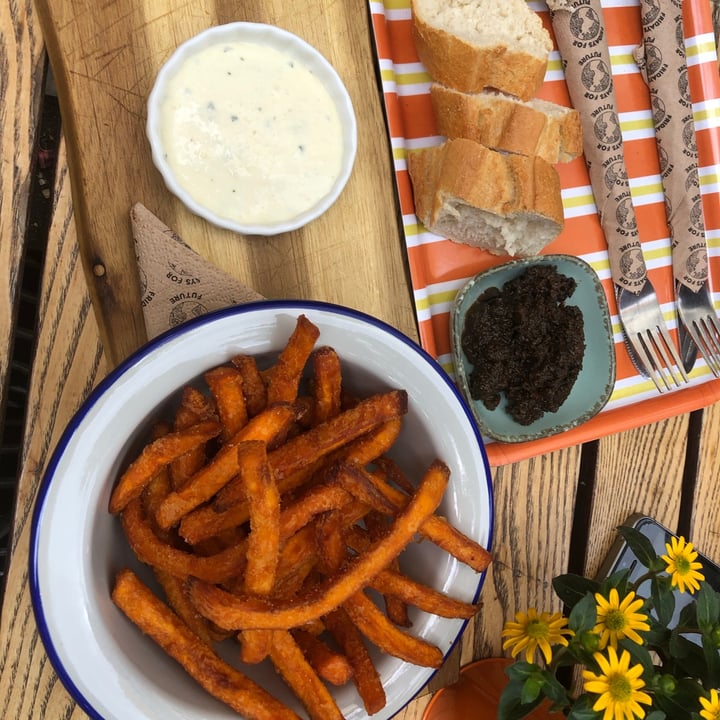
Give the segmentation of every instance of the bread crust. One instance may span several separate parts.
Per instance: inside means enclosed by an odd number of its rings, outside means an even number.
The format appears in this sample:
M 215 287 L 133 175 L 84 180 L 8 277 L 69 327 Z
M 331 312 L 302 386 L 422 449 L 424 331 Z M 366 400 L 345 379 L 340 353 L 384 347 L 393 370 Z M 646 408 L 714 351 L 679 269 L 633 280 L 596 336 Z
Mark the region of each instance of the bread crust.
M 439 133 L 449 138 L 468 138 L 494 149 L 526 155 L 538 155 L 549 163 L 568 162 L 582 153 L 582 133 L 579 115 L 575 110 L 550 103 L 532 105 L 498 93 L 486 93 L 468 94 L 435 83 L 429 88 Z
M 485 248 L 499 254 L 534 254 L 561 232 L 564 220 L 559 177 L 554 167 L 538 156 L 528 156 L 499 153 L 467 138 L 452 139 L 439 146 L 412 151 L 408 156 L 408 168 L 413 184 L 416 214 L 428 230 L 435 233 L 445 217 L 453 212 L 451 205 L 459 203 L 492 214 L 504 223 L 523 225 L 530 219 L 543 229 L 543 239 L 528 237 L 522 248 L 505 248 L 497 237 L 491 238 L 480 231 L 475 238 L 464 233 L 451 239 Z
M 489 88 L 500 90 L 526 100 L 536 95 L 542 85 L 547 67 L 547 56 L 540 57 L 502 45 L 483 47 L 472 44 L 441 28 L 430 25 L 417 12 L 416 2 L 412 2 L 412 32 L 418 56 L 433 79 L 451 88 L 464 92 L 473 93 Z

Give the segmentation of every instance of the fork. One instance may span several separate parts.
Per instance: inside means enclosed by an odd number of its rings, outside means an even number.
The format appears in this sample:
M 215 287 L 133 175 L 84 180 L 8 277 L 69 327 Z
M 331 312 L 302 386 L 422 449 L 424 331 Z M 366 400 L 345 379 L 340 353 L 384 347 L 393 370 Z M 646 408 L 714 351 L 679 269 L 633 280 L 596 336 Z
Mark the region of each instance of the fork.
M 698 350 L 715 377 L 720 377 L 720 324 L 710 295 L 707 247 L 698 172 L 697 146 L 693 119 L 690 114 L 692 103 L 685 53 L 682 8 L 671 0 L 640 0 L 643 25 L 643 53 L 636 58 L 650 91 L 656 140 L 659 150 L 662 183 L 666 199 L 666 212 L 672 247 L 672 263 L 684 368 L 688 371 L 693 367 Z M 658 12 L 665 18 L 663 23 L 657 23 Z M 685 331 L 692 342 L 683 343 Z
M 625 335 L 629 345 L 628 349 L 632 360 L 641 373 L 651 379 L 660 393 L 670 390 L 673 384 L 678 387 L 689 380 L 678 353 L 670 337 L 654 290 L 649 279 L 636 295 L 622 288 L 618 288 L 616 293 L 618 308 Z
M 622 134 L 619 120 L 601 0 L 548 0 L 553 29 L 560 52 L 571 101 L 580 114 L 587 167 L 600 221 L 607 245 L 612 278 L 615 285 L 618 310 L 629 354 L 638 371 L 651 379 L 660 393 L 689 380 L 666 327 L 658 300 L 646 270 L 624 159 Z M 591 14 L 594 21 L 590 30 L 585 30 L 582 18 Z
M 720 378 L 720 323 L 711 299 L 707 282 L 698 290 L 694 291 L 679 282 L 676 287 L 678 306 L 678 313 L 683 324 L 707 365 L 715 376 Z

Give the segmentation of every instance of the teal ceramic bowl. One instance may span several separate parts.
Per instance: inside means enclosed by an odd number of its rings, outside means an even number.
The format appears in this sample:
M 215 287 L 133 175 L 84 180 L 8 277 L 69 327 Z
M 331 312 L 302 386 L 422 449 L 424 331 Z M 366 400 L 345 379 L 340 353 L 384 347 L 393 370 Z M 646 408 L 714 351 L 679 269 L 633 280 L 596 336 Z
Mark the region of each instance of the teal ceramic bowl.
M 475 276 L 458 292 L 451 311 L 452 344 L 458 384 L 470 405 L 476 421 L 483 435 L 507 443 L 530 441 L 560 433 L 582 424 L 598 413 L 606 404 L 614 387 L 616 366 L 613 334 L 606 296 L 595 271 L 584 261 L 574 256 L 554 254 L 513 260 L 491 268 Z M 569 395 L 556 412 L 547 412 L 529 425 L 520 424 L 507 412 L 504 394 L 497 408 L 489 411 L 482 401 L 472 400 L 469 389 L 469 378 L 473 368 L 462 350 L 461 338 L 467 311 L 479 296 L 491 287 L 502 288 L 506 282 L 522 274 L 532 265 L 553 265 L 559 274 L 575 279 L 577 287 L 565 304 L 580 307 L 584 319 L 585 350 L 582 367 Z

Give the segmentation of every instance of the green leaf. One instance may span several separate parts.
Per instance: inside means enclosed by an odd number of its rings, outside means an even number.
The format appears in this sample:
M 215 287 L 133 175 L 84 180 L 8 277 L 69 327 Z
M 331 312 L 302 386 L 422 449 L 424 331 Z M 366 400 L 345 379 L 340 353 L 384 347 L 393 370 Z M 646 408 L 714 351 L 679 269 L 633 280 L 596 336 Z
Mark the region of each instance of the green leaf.
M 651 597 L 657 619 L 662 625 L 667 626 L 671 623 L 675 609 L 675 596 L 673 591 L 664 583 L 658 582 L 656 578 L 652 578 L 651 583 Z
M 691 720 L 691 712 L 683 702 L 676 697 L 670 698 L 663 696 L 656 695 L 654 698 L 654 706 L 668 717 L 674 720 Z
M 658 556 L 650 540 L 641 532 L 633 527 L 621 525 L 617 527 L 618 532 L 625 540 L 642 565 L 649 569 Z
M 520 696 L 520 703 L 523 705 L 527 705 L 536 701 L 539 697 L 544 684 L 542 677 L 529 676 L 523 684 Z
M 671 656 L 664 664 L 665 671 L 670 673 L 679 678 L 684 677 L 703 677 L 705 673 L 706 663 L 702 648 L 696 643 L 691 641 L 677 632 L 673 631 L 669 645 Z
M 524 661 L 517 661 L 505 668 L 505 672 L 512 681 L 517 680 L 523 682 L 528 678 L 536 674 L 540 669 L 539 665 L 532 663 L 528 663 Z
M 565 708 L 568 704 L 567 688 L 557 679 L 553 673 L 548 670 L 543 670 L 541 674 L 544 682 L 543 689 L 544 695 L 552 701 L 556 705 Z
M 707 688 L 716 687 L 720 686 L 720 655 L 718 649 L 708 635 L 702 634 L 702 646 L 707 668 L 706 674 L 703 678 L 704 683 Z
M 517 680 L 509 682 L 504 688 L 499 701 L 497 716 L 498 720 L 520 720 L 532 712 L 542 701 L 541 697 L 529 704 L 522 704 L 521 697 L 524 682 Z
M 659 710 L 652 710 L 649 714 L 645 716 L 645 720 L 664 720 L 668 717 L 665 713 Z
M 587 631 L 591 630 L 595 627 L 597 620 L 597 607 L 595 599 L 593 595 L 588 593 L 583 598 L 576 602 L 570 613 L 568 620 L 568 627 L 574 631 L 578 636 Z
M 596 711 L 592 709 L 592 701 L 588 696 L 583 695 L 573 704 L 567 717 L 567 720 L 598 720 L 596 719 L 602 716 Z
M 641 646 L 627 639 L 624 639 L 619 642 L 620 647 L 627 650 L 630 654 L 634 663 L 642 665 L 646 683 L 648 683 L 650 679 L 655 673 L 655 667 L 649 651 L 645 646 Z
M 609 590 L 613 588 L 617 589 L 619 596 L 624 597 L 629 592 L 629 583 L 628 579 L 632 568 L 625 568 L 617 571 L 603 580 L 598 591 L 607 598 Z
M 720 619 L 720 596 L 706 583 L 702 583 L 696 597 L 698 626 L 704 632 L 710 632 L 712 627 L 717 624 Z
M 694 600 L 681 608 L 679 615 L 678 624 L 679 627 L 693 628 L 698 627 L 697 612 L 696 613 L 697 606 L 696 601 Z
M 660 648 L 664 647 L 668 644 L 671 634 L 670 630 L 666 627 L 660 624 L 651 614 L 649 617 L 650 631 L 643 633 L 646 645 L 655 648 Z
M 592 595 L 599 590 L 599 582 L 574 574 L 564 574 L 554 578 L 552 582 L 554 590 L 558 597 L 570 608 L 572 608 L 589 593 Z

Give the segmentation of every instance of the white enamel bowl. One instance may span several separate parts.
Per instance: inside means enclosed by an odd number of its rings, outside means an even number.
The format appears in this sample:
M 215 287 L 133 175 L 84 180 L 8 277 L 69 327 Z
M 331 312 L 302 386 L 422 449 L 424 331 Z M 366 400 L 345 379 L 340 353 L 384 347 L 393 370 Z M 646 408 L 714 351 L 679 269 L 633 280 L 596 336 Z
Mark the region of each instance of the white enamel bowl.
M 261 23 L 235 22 L 209 28 L 181 44 L 160 69 L 148 99 L 146 131 L 152 153 L 152 158 L 168 189 L 194 213 L 215 225 L 243 234 L 256 235 L 273 235 L 294 230 L 307 224 L 327 211 L 339 197 L 352 172 L 357 149 L 357 125 L 351 99 L 338 73 L 320 52 L 298 36 L 275 26 Z M 279 51 L 308 69 L 321 82 L 336 108 L 342 130 L 342 156 L 339 171 L 329 191 L 314 204 L 291 217 L 271 222 L 239 222 L 197 200 L 197 189 L 180 180 L 167 159 L 163 137 L 161 105 L 166 94 L 168 82 L 194 54 L 212 45 L 233 42 L 244 42 L 261 45 Z M 241 108 L 245 102 L 254 102 L 253 93 L 238 83 L 235 96 L 228 100 Z M 255 142 L 253 134 L 246 131 L 242 123 L 238 123 L 237 133 L 246 145 Z M 277 146 L 259 148 L 257 152 L 276 154 Z M 237 205 L 242 206 L 243 199 L 239 197 Z M 258 178 L 257 183 L 262 184 L 265 180 Z M 298 177 L 297 186 L 304 182 Z
M 407 389 L 410 408 L 393 455 L 411 477 L 418 477 L 437 456 L 451 468 L 451 480 L 439 512 L 468 535 L 490 548 L 493 522 L 491 479 L 483 445 L 468 407 L 444 371 L 425 352 L 399 332 L 377 320 L 351 309 L 315 302 L 267 301 L 235 307 L 197 318 L 153 340 L 112 372 L 93 392 L 66 429 L 47 468 L 38 495 L 31 530 L 30 573 L 31 594 L 39 631 L 55 670 L 75 699 L 92 718 L 111 719 L 215 720 L 237 717 L 234 712 L 205 693 L 181 668 L 135 628 L 113 604 L 109 595 L 115 572 L 130 565 L 150 585 L 151 573 L 137 562 L 126 544 L 118 519 L 107 512 L 109 494 L 122 465 L 146 436 L 151 422 L 182 386 L 202 376 L 203 372 L 241 352 L 259 356 L 276 353 L 284 345 L 302 312 L 321 329 L 319 344 L 330 345 L 339 352 L 348 389 L 362 396 L 394 387 Z M 412 544 L 400 558 L 410 575 L 467 602 L 478 598 L 484 578 L 427 542 Z M 387 693 L 387 707 L 372 718 L 379 720 L 392 717 L 423 687 L 433 672 L 378 653 L 375 658 Z M 461 621 L 443 619 L 417 612 L 411 630 L 449 653 L 465 624 Z M 269 690 L 302 712 L 267 663 L 245 669 Z M 367 717 L 352 685 L 333 691 L 345 717 L 355 720 Z M 223 654 L 234 663 L 238 645 L 234 644 Z

